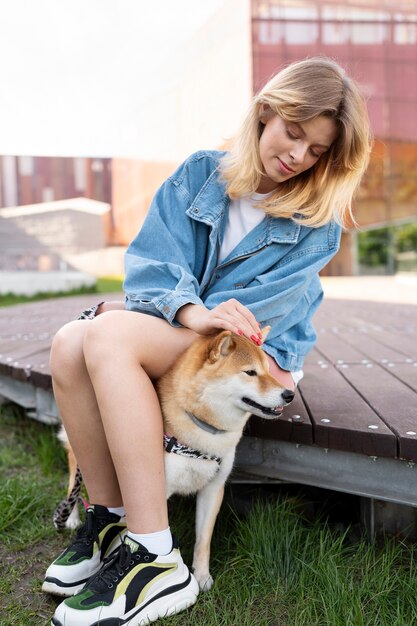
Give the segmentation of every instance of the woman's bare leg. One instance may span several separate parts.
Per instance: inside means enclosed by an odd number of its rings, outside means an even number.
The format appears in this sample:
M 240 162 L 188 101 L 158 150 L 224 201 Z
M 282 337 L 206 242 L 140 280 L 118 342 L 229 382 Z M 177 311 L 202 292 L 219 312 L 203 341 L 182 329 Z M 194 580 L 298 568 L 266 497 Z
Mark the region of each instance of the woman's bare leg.
M 271 356 L 267 354 L 267 356 L 269 363 L 270 373 L 283 385 L 287 388 L 291 390 L 295 390 L 295 385 L 294 380 L 291 374 L 291 372 L 284 370 L 278 366 L 275 360 Z
M 119 506 L 121 499 L 126 507 L 129 529 L 134 532 L 153 532 L 168 527 L 164 484 L 161 412 L 152 381 L 160 376 L 190 344 L 196 335 L 190 330 L 173 328 L 163 320 L 138 313 L 122 311 L 110 311 L 89 322 L 79 322 L 84 325 L 77 338 L 79 355 L 81 340 L 82 344 L 78 367 L 84 359 L 81 374 L 77 376 L 72 367 L 70 379 L 66 381 L 69 371 L 58 373 L 53 361 L 59 361 L 62 369 L 63 351 L 69 340 L 61 341 L 60 358 L 56 359 L 59 343 L 66 331 L 75 338 L 75 333 L 70 324 L 63 329 L 52 356 L 52 363 L 57 400 L 69 437 L 84 476 L 91 501 L 109 506 Z M 117 503 L 115 485 L 121 485 Z
M 113 507 L 120 506 L 122 502 L 118 481 L 111 459 L 94 391 L 86 368 L 83 350 L 84 336 L 90 321 L 73 321 L 61 328 L 56 335 L 52 344 L 50 361 L 52 374 L 53 389 L 59 412 L 82 473 L 91 502 Z
M 168 526 L 164 472 L 162 437 L 163 433 L 161 412 L 158 400 L 152 381 L 160 377 L 175 360 L 191 343 L 196 335 L 187 329 L 174 329 L 163 320 L 134 312 L 112 311 L 92 321 L 84 339 L 84 352 L 87 368 L 94 388 L 107 441 L 113 460 L 126 510 L 128 527 L 132 532 L 147 533 L 164 529 Z

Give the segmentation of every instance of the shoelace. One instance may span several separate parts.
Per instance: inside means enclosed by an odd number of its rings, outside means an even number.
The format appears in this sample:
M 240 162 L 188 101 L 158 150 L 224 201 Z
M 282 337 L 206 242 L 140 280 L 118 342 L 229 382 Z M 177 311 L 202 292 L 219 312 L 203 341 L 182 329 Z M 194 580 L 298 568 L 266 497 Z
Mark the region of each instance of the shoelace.
M 99 572 L 89 580 L 88 587 L 94 591 L 102 593 L 111 588 L 128 572 L 135 563 L 141 560 L 148 561 L 150 556 L 140 550 L 133 555 L 128 545 L 122 543 L 118 550 L 113 554 L 103 560 L 103 566 Z
M 98 533 L 99 535 L 97 520 L 96 516 L 93 510 L 91 509 L 86 511 L 86 520 L 84 524 L 79 528 L 77 532 L 74 540 L 70 547 L 73 547 L 80 543 L 88 545 L 95 540 L 98 544 Z

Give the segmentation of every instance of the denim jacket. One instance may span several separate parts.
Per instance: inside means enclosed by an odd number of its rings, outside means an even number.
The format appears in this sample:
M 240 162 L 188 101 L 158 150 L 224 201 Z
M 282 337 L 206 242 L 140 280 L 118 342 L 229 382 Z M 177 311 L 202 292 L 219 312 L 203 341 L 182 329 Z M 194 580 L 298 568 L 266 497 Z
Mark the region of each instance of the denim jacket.
M 251 310 L 260 324 L 272 326 L 263 348 L 284 370 L 295 371 L 302 368 L 304 357 L 314 345 L 316 336 L 311 320 L 323 297 L 318 273 L 338 251 L 341 229 L 333 220 L 320 228 L 305 227 L 289 219 L 266 216 L 231 252 L 222 262 L 218 264 L 218 255 L 226 223 L 230 200 L 225 191 L 225 185 L 218 173 L 219 160 L 225 153 L 214 151 L 202 151 L 191 155 L 157 191 L 140 232 L 128 247 L 125 258 L 125 282 L 126 308 L 165 318 L 171 325 L 180 325 L 175 319 L 178 309 L 188 303 L 203 304 L 210 309 L 229 298 L 235 298 Z

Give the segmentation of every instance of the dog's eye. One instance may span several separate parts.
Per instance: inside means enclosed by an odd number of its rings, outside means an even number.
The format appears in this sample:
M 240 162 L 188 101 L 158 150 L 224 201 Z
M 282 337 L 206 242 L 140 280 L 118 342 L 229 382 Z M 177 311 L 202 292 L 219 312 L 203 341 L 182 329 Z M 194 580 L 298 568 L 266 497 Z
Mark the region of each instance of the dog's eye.
M 254 369 L 245 371 L 243 372 L 249 376 L 257 376 L 257 374 L 256 370 L 252 370 Z

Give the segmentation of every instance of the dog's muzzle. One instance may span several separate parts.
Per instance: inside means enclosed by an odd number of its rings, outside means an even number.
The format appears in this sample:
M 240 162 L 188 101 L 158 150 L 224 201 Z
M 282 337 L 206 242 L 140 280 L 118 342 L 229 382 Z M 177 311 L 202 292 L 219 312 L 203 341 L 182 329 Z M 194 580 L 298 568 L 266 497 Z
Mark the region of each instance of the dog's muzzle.
M 283 411 L 284 406 L 268 407 L 264 406 L 247 397 L 243 397 L 242 401 L 250 407 L 254 408 L 266 415 L 277 417 L 281 416 Z M 286 405 L 290 403 L 293 399 L 295 394 L 291 389 L 285 389 L 282 393 L 283 400 L 284 400 Z
M 278 417 L 282 414 L 283 408 L 282 406 L 272 407 L 274 408 L 264 406 L 246 397 L 243 397 L 242 400 L 249 407 L 254 408 L 266 415 L 270 415 L 273 416 Z

